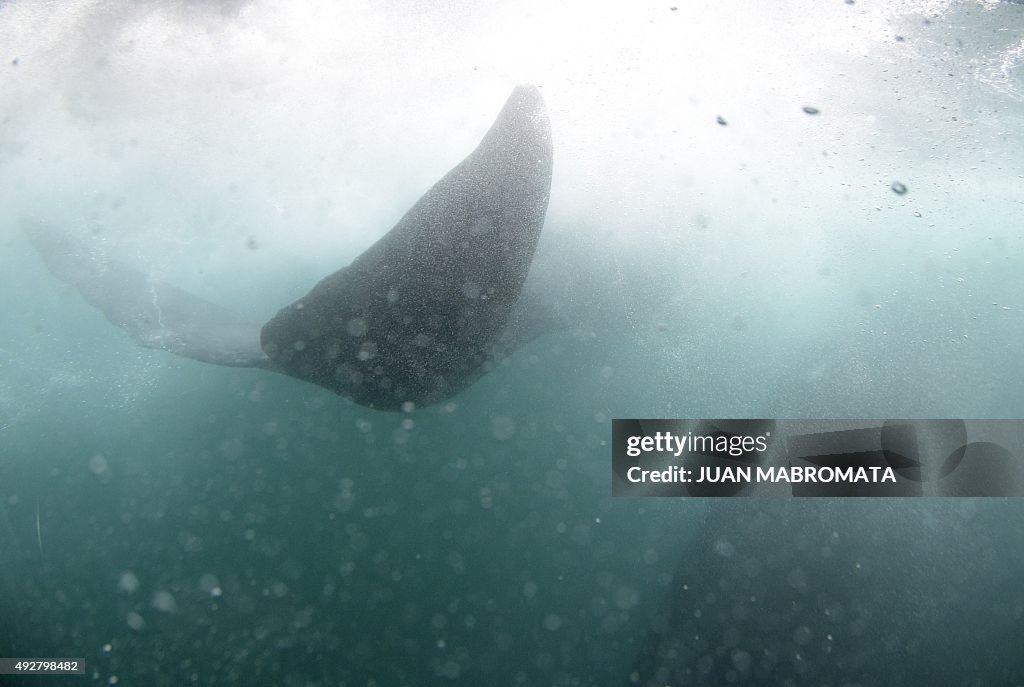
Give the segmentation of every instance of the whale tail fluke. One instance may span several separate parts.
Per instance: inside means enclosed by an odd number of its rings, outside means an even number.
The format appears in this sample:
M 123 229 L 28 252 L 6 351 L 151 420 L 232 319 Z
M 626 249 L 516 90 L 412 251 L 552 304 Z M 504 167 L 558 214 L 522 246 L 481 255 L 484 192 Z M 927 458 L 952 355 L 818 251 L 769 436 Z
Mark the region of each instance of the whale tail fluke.
M 430 405 L 460 392 L 518 347 L 554 327 L 554 319 L 523 289 L 543 224 L 550 192 L 553 154 L 549 120 L 539 90 L 532 86 L 515 87 L 495 121 L 476 149 L 431 187 L 389 232 L 347 266 L 321 280 L 307 295 L 284 308 L 262 326 L 192 294 L 159 281 L 104 254 L 102 241 L 80 241 L 51 225 L 39 222 L 25 223 L 25 230 L 49 270 L 143 346 L 218 365 L 261 367 L 313 383 L 372 408 L 391 410 Z

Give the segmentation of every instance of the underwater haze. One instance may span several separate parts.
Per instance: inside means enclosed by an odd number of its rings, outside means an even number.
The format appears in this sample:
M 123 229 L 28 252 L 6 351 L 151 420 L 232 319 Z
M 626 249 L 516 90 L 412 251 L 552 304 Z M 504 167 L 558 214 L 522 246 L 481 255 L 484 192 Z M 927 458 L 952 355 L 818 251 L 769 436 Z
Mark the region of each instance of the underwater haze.
M 1024 685 L 1024 502 L 1019 499 L 664 499 L 611 497 L 611 418 L 1023 418 L 1024 404 L 1024 4 L 986 0 L 774 2 L 469 2 L 70 1 L 0 3 L 0 657 L 79 657 L 87 675 L 23 679 L 31 684 L 370 686 L 401 685 Z M 211 366 L 140 347 L 46 268 L 22 228 L 43 221 L 150 275 L 262 322 L 369 248 L 434 182 L 472 151 L 518 83 L 536 83 L 548 107 L 555 153 L 550 205 L 526 288 L 559 321 L 458 396 L 412 412 L 373 411 L 313 385 L 262 370 Z

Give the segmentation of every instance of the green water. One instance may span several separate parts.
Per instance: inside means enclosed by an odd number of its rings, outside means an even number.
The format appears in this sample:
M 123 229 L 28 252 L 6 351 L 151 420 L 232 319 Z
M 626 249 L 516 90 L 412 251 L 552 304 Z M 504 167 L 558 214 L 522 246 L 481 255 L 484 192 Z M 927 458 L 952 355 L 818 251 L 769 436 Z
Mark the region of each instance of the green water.
M 912 3 L 889 9 L 860 0 L 854 4 L 597 5 L 405 8 L 348 3 L 287 10 L 264 3 L 0 6 L 0 656 L 84 657 L 89 673 L 53 684 L 492 685 L 731 684 L 1024 684 L 1023 506 L 1018 500 L 733 502 L 611 498 L 610 420 L 615 417 L 1024 417 L 1024 89 L 1019 61 L 1024 8 L 1014 3 Z M 550 109 L 555 146 L 553 197 L 530 281 L 563 322 L 448 403 L 402 415 L 368 410 L 310 385 L 268 372 L 214 367 L 139 348 L 45 269 L 20 231 L 21 219 L 43 217 L 184 288 L 263 320 L 366 248 L 438 177 L 475 145 L 515 81 L 539 82 Z

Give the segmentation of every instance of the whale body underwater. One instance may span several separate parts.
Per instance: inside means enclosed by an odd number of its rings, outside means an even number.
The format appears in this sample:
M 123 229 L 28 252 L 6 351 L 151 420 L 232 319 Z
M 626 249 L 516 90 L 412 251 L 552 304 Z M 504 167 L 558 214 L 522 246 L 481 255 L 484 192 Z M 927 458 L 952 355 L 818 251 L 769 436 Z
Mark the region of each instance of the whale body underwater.
M 537 333 L 536 319 L 521 295 L 542 228 L 550 193 L 553 154 L 549 121 L 541 94 L 535 86 L 517 85 L 478 147 L 420 197 L 392 229 L 347 266 L 322 279 L 308 294 L 283 308 L 262 326 L 184 290 L 152 280 L 146 273 L 102 255 L 102 251 L 44 222 L 26 223 L 25 230 L 51 273 L 74 287 L 86 301 L 102 310 L 109 321 L 127 331 L 139 344 L 212 364 L 263 368 L 316 384 L 365 406 L 387 410 L 407 410 L 443 401 L 469 386 L 502 359 Z

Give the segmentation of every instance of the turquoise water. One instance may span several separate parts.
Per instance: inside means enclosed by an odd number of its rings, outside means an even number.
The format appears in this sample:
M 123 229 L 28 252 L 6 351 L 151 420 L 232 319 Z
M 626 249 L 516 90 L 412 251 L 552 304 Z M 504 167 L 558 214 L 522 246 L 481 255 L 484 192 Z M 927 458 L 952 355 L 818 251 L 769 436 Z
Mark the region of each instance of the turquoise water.
M 487 10 L 457 3 L 410 12 L 396 5 L 314 4 L 303 10 L 252 3 L 139 5 L 0 3 L 0 656 L 78 656 L 89 674 L 53 684 L 499 685 L 718 684 L 1024 684 L 1023 506 L 1018 500 L 732 501 L 611 499 L 610 420 L 616 417 L 1024 417 L 1024 83 L 1020 64 L 1024 7 L 1010 3 L 903 3 L 891 9 L 860 1 L 752 10 L 745 4 L 519 5 Z M 47 271 L 20 231 L 23 219 L 43 218 L 176 285 L 264 321 L 381 236 L 432 182 L 472 149 L 516 81 L 540 83 L 550 112 L 556 153 L 552 199 L 530 283 L 563 322 L 448 403 L 406 414 L 367 410 L 313 386 L 264 371 L 215 367 L 140 348 Z

